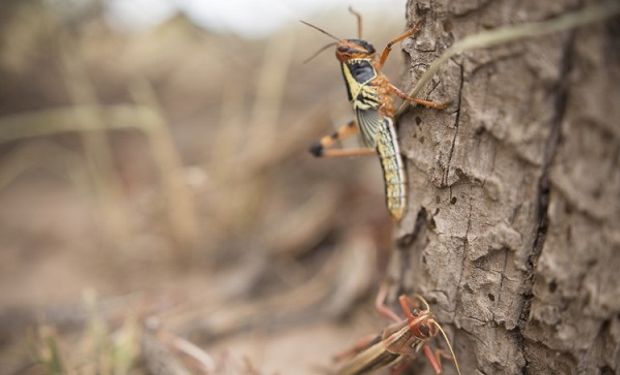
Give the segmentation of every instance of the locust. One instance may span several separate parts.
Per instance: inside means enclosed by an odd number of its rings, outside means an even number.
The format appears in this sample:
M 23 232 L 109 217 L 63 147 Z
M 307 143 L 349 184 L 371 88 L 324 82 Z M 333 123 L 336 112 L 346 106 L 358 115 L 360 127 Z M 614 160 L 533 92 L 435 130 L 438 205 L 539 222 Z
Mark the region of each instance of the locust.
M 398 373 L 405 369 L 421 349 L 437 375 L 442 373 L 441 356 L 446 354 L 440 350 L 433 351 L 426 342 L 440 332 L 447 344 L 451 358 L 459 375 L 461 374 L 458 362 L 446 333 L 435 319 L 425 299 L 419 295 L 408 296 L 403 294 L 399 298 L 399 303 L 404 315 L 404 320 L 384 304 L 388 289 L 383 285 L 375 302 L 377 310 L 383 315 L 394 322 L 383 330 L 379 335 L 368 336 L 358 341 L 355 346 L 335 356 L 335 360 L 342 363 L 335 373 L 337 375 L 354 375 L 365 374 L 386 367 L 391 367 L 392 373 Z
M 305 21 L 301 22 L 335 40 L 320 49 L 312 58 L 331 46 L 336 46 L 335 56 L 339 62 L 346 87 L 348 99 L 355 114 L 355 119 L 342 126 L 332 134 L 323 137 L 310 147 L 310 152 L 317 157 L 339 157 L 373 155 L 378 154 L 383 173 L 387 209 L 394 221 L 400 221 L 404 214 L 407 203 L 407 181 L 394 124 L 395 112 L 394 95 L 404 100 L 430 108 L 442 110 L 447 107 L 447 103 L 438 103 L 423 99 L 411 97 L 392 84 L 381 71 L 394 45 L 419 32 L 422 24 L 418 22 L 410 29 L 388 42 L 381 54 L 377 54 L 372 44 L 362 39 L 362 16 L 349 7 L 349 11 L 357 17 L 358 38 L 352 39 L 339 38 L 324 30 Z M 364 147 L 352 149 L 340 149 L 332 148 L 338 141 L 356 134 L 359 130 Z

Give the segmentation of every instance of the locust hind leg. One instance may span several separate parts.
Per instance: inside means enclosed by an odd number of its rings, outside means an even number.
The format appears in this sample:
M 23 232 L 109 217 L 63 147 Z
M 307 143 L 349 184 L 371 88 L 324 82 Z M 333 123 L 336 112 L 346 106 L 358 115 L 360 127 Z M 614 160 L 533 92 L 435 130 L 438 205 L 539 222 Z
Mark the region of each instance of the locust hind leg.
M 332 134 L 322 137 L 319 142 L 315 143 L 310 147 L 309 152 L 316 157 L 339 157 L 362 156 L 375 155 L 377 150 L 370 148 L 340 149 L 330 149 L 336 142 L 347 138 L 357 133 L 358 129 L 356 122 L 352 120 L 348 123 L 342 126 Z
M 395 94 L 402 99 L 407 101 L 413 104 L 421 105 L 425 107 L 434 109 L 441 110 L 445 109 L 451 103 L 439 103 L 423 99 L 411 97 L 395 86 L 390 83 L 389 86 L 389 90 Z

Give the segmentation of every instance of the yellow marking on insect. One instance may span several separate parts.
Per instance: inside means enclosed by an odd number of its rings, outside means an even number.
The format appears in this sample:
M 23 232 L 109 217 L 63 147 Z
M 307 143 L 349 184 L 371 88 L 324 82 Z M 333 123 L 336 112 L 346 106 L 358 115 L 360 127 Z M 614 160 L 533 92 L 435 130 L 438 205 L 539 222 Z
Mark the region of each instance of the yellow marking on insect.
M 402 218 L 407 203 L 406 180 L 403 163 L 400 154 L 399 146 L 397 142 L 395 131 L 392 121 L 388 118 L 384 118 L 385 129 L 378 133 L 376 141 L 376 149 L 379 155 L 384 175 L 386 202 L 389 211 L 393 218 L 398 221 Z

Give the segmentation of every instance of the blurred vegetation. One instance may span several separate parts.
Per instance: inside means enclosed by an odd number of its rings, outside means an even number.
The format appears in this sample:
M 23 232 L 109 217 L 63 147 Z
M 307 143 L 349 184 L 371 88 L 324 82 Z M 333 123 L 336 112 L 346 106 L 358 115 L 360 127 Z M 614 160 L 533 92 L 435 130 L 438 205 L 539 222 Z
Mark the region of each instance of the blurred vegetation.
M 329 365 L 329 355 L 368 331 L 337 323 L 352 314 L 352 305 L 366 300 L 378 272 L 385 266 L 391 224 L 383 203 L 382 183 L 377 160 L 314 160 L 306 153 L 308 144 L 352 117 L 336 61 L 328 52 L 307 64 L 300 63 L 327 42 L 322 34 L 295 24 L 264 41 L 247 41 L 231 35 L 218 35 L 195 26 L 182 13 L 151 30 L 135 34 L 116 33 L 105 22 L 98 1 L 78 7 L 73 2 L 14 0 L 0 3 L 0 268 L 0 360 L 8 373 L 95 374 L 157 373 L 291 373 L 312 372 L 312 365 Z M 364 31 L 378 46 L 402 29 L 403 21 L 377 22 L 368 17 Z M 338 35 L 353 35 L 356 21 L 344 9 L 340 14 L 317 16 L 323 26 Z M 275 338 L 296 333 L 303 339 L 304 351 Z M 361 312 L 352 320 L 371 328 L 374 323 Z M 268 355 L 264 350 L 274 345 L 288 355 Z M 316 338 L 309 334 L 309 327 L 329 327 Z M 291 356 L 299 351 L 302 361 Z M 399 65 L 391 62 L 392 73 Z

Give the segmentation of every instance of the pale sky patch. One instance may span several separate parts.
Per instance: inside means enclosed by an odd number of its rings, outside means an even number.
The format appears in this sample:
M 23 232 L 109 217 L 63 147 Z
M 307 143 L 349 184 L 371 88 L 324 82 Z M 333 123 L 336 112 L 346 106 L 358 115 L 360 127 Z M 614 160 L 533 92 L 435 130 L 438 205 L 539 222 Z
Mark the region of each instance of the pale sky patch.
M 346 13 L 349 4 L 364 14 L 379 11 L 383 14 L 404 15 L 406 0 L 259 0 L 255 1 L 245 0 L 106 0 L 106 17 L 113 26 L 126 30 L 142 30 L 162 22 L 174 14 L 178 10 L 185 12 L 194 22 L 206 28 L 222 32 L 234 33 L 244 37 L 255 38 L 264 37 L 290 23 L 295 22 L 300 19 L 306 19 L 314 14 L 331 12 Z

